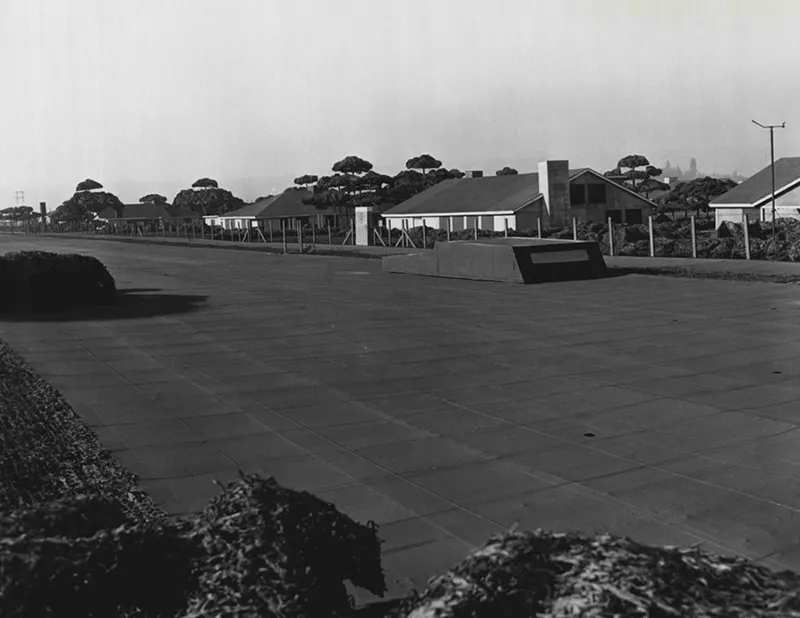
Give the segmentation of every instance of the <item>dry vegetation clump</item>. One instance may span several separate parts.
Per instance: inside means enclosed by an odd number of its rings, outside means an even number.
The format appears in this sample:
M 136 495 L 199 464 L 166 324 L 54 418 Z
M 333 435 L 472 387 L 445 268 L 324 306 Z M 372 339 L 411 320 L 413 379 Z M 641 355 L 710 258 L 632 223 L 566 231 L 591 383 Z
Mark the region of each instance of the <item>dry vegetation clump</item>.
M 425 591 L 407 600 L 394 616 L 408 618 L 494 618 L 498 616 L 515 617 L 565 618 L 571 616 L 603 617 L 608 616 L 643 617 L 699 617 L 764 618 L 800 616 L 800 576 L 790 572 L 777 573 L 746 560 L 720 557 L 694 549 L 685 550 L 669 547 L 652 547 L 609 535 L 590 536 L 537 532 L 513 532 L 494 537 L 480 550 L 446 573 L 431 579 Z

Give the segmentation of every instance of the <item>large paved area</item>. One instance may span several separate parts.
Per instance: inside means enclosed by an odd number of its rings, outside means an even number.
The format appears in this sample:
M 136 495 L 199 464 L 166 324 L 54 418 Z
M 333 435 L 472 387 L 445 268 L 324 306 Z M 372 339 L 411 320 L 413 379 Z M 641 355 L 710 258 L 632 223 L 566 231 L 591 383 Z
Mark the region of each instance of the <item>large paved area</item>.
M 0 334 L 61 392 L 145 487 L 172 513 L 200 508 L 217 490 L 212 481 L 234 478 L 236 466 L 274 476 L 282 483 L 314 492 L 360 520 L 376 520 L 386 540 L 384 561 L 396 593 L 451 565 L 494 532 L 511 527 L 608 531 L 651 543 L 687 545 L 697 543 L 720 552 L 745 554 L 773 565 L 800 569 L 800 288 L 788 285 L 631 276 L 596 281 L 522 286 L 383 274 L 379 261 L 353 258 L 269 255 L 264 253 L 47 238 L 0 237 L 2 251 L 29 248 L 90 253 L 106 263 L 127 295 L 117 315 L 76 316 L 66 321 L 0 322 Z

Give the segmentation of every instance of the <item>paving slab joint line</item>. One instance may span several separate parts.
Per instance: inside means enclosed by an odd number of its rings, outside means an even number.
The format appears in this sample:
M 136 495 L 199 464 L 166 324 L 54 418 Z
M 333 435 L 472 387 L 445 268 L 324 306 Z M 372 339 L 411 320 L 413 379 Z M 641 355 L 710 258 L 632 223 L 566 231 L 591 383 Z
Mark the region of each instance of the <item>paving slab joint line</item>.
M 555 438 L 569 444 L 580 446 L 589 450 L 614 457 L 635 465 L 633 469 L 648 468 L 669 474 L 722 490 L 745 496 L 763 502 L 788 509 L 794 512 L 800 512 L 799 509 L 761 498 L 743 491 L 729 488 L 707 481 L 680 474 L 658 466 L 657 462 L 650 464 L 612 454 L 581 442 L 550 435 L 532 428 L 497 417 L 491 414 L 475 410 L 479 414 L 505 422 L 520 429 Z M 571 481 L 562 485 L 585 491 L 603 501 L 624 505 L 645 517 L 665 524 L 670 524 L 653 512 L 610 495 L 598 492 L 582 485 L 582 481 Z M 501 459 L 519 472 L 549 482 L 560 477 L 552 477 L 546 474 L 535 474 L 530 470 L 512 461 Z M 704 538 L 713 543 L 736 553 L 742 555 L 714 537 L 703 533 L 683 524 L 699 538 Z M 779 435 L 796 431 L 797 427 L 774 434 Z M 612 476 L 631 471 L 627 470 L 609 474 Z M 686 455 L 677 455 L 665 461 Z M 756 438 L 741 440 L 742 443 Z

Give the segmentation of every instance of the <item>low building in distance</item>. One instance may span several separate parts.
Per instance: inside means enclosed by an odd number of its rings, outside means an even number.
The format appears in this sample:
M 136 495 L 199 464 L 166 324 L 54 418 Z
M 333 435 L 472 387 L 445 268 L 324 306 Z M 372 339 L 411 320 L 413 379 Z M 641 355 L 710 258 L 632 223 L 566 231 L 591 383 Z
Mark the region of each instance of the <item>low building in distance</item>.
M 535 229 L 540 219 L 543 227 L 561 227 L 569 225 L 574 217 L 581 222 L 606 222 L 610 216 L 613 222 L 630 224 L 641 223 L 655 211 L 655 203 L 590 168 L 570 169 L 568 160 L 547 160 L 539 163 L 537 172 L 497 176 L 484 176 L 480 171 L 473 171 L 463 178 L 445 180 L 390 209 L 382 215 L 392 228 L 425 225 L 432 228 L 458 230 L 475 228 L 490 231 Z

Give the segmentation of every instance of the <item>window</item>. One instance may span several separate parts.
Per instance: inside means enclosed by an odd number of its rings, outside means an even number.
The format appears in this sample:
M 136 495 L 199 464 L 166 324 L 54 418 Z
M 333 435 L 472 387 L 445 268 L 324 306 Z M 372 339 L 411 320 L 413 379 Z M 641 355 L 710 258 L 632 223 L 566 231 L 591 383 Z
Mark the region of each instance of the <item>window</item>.
M 625 211 L 626 224 L 639 224 L 643 223 L 643 217 L 641 209 L 630 209 Z
M 585 195 L 585 184 L 570 184 L 570 203 L 573 205 L 582 205 L 586 204 Z
M 606 184 L 588 184 L 588 202 L 591 204 L 602 204 L 606 203 Z
M 622 223 L 622 210 L 606 210 L 605 213 L 607 219 L 610 218 L 612 223 Z

